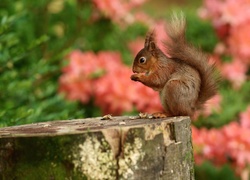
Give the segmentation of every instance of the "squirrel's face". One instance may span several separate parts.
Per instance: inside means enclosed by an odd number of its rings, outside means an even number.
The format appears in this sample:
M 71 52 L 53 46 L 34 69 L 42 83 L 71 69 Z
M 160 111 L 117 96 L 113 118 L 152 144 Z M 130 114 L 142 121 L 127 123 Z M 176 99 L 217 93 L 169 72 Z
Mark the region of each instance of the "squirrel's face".
M 134 73 L 145 73 L 147 75 L 150 73 L 153 68 L 153 65 L 156 61 L 156 59 L 147 49 L 143 48 L 136 56 L 133 63 L 133 69 L 132 69 Z

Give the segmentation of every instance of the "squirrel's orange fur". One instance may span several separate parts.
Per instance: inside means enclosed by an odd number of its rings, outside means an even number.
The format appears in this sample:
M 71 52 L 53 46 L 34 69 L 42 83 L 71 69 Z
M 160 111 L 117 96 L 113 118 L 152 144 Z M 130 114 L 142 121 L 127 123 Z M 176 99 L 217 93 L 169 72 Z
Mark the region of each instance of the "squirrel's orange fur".
M 178 17 L 174 15 L 172 20 L 168 25 L 166 31 L 169 38 L 168 40 L 164 42 L 165 47 L 168 54 L 168 57 L 159 49 L 155 41 L 155 36 L 154 32 L 150 32 L 146 37 L 144 47 L 135 57 L 133 65 L 133 71 L 134 73 L 131 77 L 132 80 L 140 82 L 160 92 L 160 99 L 165 111 L 165 116 L 174 116 L 185 115 L 192 116 L 196 110 L 200 108 L 211 97 L 216 94 L 217 86 L 217 81 L 214 77 L 214 66 L 209 64 L 208 63 L 208 56 L 199 49 L 187 42 L 185 37 L 186 23 L 185 18 L 182 16 Z

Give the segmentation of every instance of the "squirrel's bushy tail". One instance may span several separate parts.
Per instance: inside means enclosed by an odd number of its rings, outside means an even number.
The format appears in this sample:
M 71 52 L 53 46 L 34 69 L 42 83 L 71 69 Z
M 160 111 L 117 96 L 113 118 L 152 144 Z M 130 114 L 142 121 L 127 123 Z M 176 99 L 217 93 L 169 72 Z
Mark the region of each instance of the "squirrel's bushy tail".
M 189 65 L 198 71 L 200 75 L 201 79 L 201 85 L 197 104 L 199 108 L 210 98 L 216 94 L 218 81 L 214 76 L 214 72 L 215 70 L 214 65 L 208 65 L 208 56 L 204 53 L 198 48 L 196 48 L 191 44 L 187 42 L 185 37 L 186 25 L 186 21 L 184 15 L 181 13 L 180 15 L 174 14 L 171 22 L 167 24 L 166 30 L 169 38 L 164 44 L 167 52 L 170 58 L 177 59 Z

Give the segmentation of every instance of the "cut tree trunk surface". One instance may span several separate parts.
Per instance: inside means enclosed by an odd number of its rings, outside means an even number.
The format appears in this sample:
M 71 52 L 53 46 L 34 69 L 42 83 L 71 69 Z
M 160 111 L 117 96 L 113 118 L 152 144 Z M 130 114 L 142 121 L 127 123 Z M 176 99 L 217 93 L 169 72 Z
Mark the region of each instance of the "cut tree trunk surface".
M 159 179 L 166 180 L 194 180 L 193 154 L 191 138 L 191 134 L 190 121 L 189 117 L 177 117 L 161 119 L 147 119 L 140 117 L 113 117 L 107 116 L 103 118 L 93 118 L 55 121 L 0 128 L 0 179 L 92 179 L 96 180 L 101 179 L 106 179 L 110 180 L 115 179 L 155 180 Z

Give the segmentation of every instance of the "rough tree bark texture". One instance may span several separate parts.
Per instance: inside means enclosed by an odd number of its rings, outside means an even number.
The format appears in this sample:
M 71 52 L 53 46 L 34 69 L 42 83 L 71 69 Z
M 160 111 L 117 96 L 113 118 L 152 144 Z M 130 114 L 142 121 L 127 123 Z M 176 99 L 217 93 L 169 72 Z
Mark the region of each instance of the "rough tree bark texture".
M 194 180 L 194 174 L 190 122 L 189 117 L 178 117 L 162 119 L 147 119 L 123 117 L 114 117 L 105 121 L 100 118 L 93 118 L 73 120 L 56 121 L 33 124 L 2 128 L 0 130 L 0 179 L 92 179 L 96 180 L 101 179 L 106 179 L 110 180 L 114 179 L 145 180 Z

